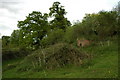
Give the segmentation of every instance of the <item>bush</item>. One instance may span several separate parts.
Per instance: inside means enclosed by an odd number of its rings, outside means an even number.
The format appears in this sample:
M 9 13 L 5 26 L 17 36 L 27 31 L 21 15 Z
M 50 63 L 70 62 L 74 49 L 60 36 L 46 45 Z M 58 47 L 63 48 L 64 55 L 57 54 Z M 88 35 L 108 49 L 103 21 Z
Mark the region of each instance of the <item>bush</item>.
M 29 54 L 30 54 L 30 50 L 28 50 L 24 48 L 11 48 L 7 49 L 2 49 L 2 60 L 4 61 L 17 58 L 21 57 L 26 56 Z
M 79 23 L 73 26 L 74 27 L 69 27 L 66 32 L 64 37 L 64 41 L 68 43 L 75 43 L 76 44 L 77 37 L 79 39 L 82 39 L 83 38 L 92 40 L 96 38 L 97 36 L 92 32 L 93 31 L 85 27 Z
M 65 32 L 61 29 L 56 29 L 56 30 L 48 32 L 48 33 L 47 37 L 43 38 L 41 41 L 42 46 L 44 47 L 49 45 L 53 45 L 54 44 L 62 41 L 63 40 L 63 36 Z
M 69 27 L 68 29 L 67 27 L 66 33 L 65 33 L 63 41 L 67 43 L 74 43 L 76 39 L 77 36 L 75 35 L 74 31 L 74 27 Z

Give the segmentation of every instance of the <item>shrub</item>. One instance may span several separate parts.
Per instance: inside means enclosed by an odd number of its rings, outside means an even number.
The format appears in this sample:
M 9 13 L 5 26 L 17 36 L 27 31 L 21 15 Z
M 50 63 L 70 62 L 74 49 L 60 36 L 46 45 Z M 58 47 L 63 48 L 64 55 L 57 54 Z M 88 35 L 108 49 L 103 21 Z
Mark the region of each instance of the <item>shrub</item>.
M 30 54 L 30 50 L 28 50 L 24 48 L 13 48 L 5 49 L 6 48 L 2 49 L 2 60 L 4 61 L 17 58 L 21 57 L 26 56 L 29 54 Z
M 50 45 L 52 45 L 56 43 L 61 42 L 63 40 L 63 36 L 65 32 L 61 29 L 55 29 L 55 30 L 48 32 L 48 33 L 47 37 L 43 38 L 41 41 L 43 47 Z
M 85 27 L 84 27 L 79 23 L 77 24 L 72 27 L 68 28 L 66 32 L 64 37 L 64 41 L 68 43 L 76 43 L 78 37 L 78 39 L 84 38 L 87 39 L 93 39 L 91 38 L 93 33 L 93 32 Z M 94 37 L 95 37 L 95 36 L 94 35 Z
M 74 27 L 69 27 L 68 29 L 67 27 L 66 33 L 65 33 L 63 41 L 67 43 L 71 43 L 75 42 L 76 38 L 76 34 L 74 32 Z

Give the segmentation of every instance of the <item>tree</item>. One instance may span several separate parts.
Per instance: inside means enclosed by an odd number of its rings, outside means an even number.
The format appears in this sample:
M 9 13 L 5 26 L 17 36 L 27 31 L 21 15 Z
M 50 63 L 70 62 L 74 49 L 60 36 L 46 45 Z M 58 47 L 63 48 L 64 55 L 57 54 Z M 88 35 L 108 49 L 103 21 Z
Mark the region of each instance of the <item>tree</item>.
M 112 10 L 115 11 L 117 12 L 117 24 L 118 22 L 117 26 L 118 26 L 120 26 L 120 1 L 119 1 L 117 6 L 116 4 L 116 7 Z M 120 27 L 118 29 L 119 32 L 120 28 Z
M 67 20 L 67 18 L 65 18 L 66 13 L 67 13 L 64 8 L 64 6 L 62 6 L 61 7 L 60 2 L 54 2 L 52 6 L 52 7 L 49 8 L 50 11 L 49 16 L 54 18 L 51 22 L 50 20 L 51 29 L 57 28 L 65 30 L 67 26 L 70 26 L 71 25 L 70 21 Z
M 27 47 L 32 48 L 35 46 L 39 47 L 38 46 L 40 45 L 40 41 L 46 34 L 49 27 L 48 26 L 48 19 L 47 21 L 48 17 L 48 14 L 44 13 L 43 15 L 41 12 L 34 11 L 28 15 L 24 21 L 18 21 L 18 28 L 20 28 L 20 42 L 27 46 Z
M 96 31 L 99 25 L 99 23 L 97 19 L 97 17 L 100 15 L 93 13 L 91 14 L 86 14 L 82 21 L 80 28 L 81 27 L 80 29 L 79 27 L 77 28 L 81 30 L 79 30 L 80 34 L 82 34 L 85 38 L 89 39 L 92 39 L 97 40 L 98 38 L 97 39 L 98 33 L 97 31 Z
M 10 42 L 10 36 L 2 36 L 2 46 L 3 48 L 8 47 L 8 46 Z
M 99 15 L 97 18 L 97 19 L 99 23 L 98 32 L 101 37 L 104 38 L 103 36 L 106 36 L 104 37 L 108 36 L 112 36 L 115 31 L 117 31 L 118 27 L 117 25 L 117 21 L 116 18 L 117 20 L 117 15 L 116 11 L 108 11 L 110 12 L 105 11 L 101 11 L 98 13 Z
M 14 30 L 12 34 L 11 35 L 10 39 L 10 43 L 15 45 L 18 46 L 19 46 L 19 30 Z
M 93 31 L 99 38 L 100 39 L 102 40 L 109 36 L 113 36 L 114 32 L 117 31 L 118 28 L 117 23 L 117 19 L 116 21 L 117 17 L 117 12 L 115 11 L 108 11 L 110 12 L 106 11 L 100 11 L 99 13 L 93 14 L 95 13 L 91 14 L 85 14 L 87 15 L 83 18 L 82 25 L 84 29 L 84 31 L 83 29 L 84 34 L 88 35 L 92 35 L 87 37 L 91 37 L 93 35 Z M 96 38 L 97 40 L 97 37 Z
M 114 7 L 112 11 L 117 11 L 120 15 L 120 0 L 117 5 Z

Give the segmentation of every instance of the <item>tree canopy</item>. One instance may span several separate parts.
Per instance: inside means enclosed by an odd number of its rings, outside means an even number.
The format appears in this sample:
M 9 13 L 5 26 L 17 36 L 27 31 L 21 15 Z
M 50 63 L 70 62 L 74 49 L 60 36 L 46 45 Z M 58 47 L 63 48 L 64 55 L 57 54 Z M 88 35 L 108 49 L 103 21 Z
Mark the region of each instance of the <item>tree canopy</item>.
M 20 28 L 20 32 L 21 36 L 20 37 L 22 38 L 19 38 L 23 41 L 25 41 L 25 44 L 29 44 L 30 47 L 35 44 L 37 43 L 37 45 L 40 45 L 40 41 L 46 34 L 49 27 L 48 26 L 48 19 L 47 21 L 48 14 L 44 13 L 43 15 L 41 12 L 34 11 L 28 15 L 24 21 L 18 21 L 18 28 Z
M 67 18 L 65 18 L 65 16 L 67 12 L 65 11 L 64 6 L 62 6 L 61 7 L 60 2 L 54 2 L 52 6 L 52 7 L 49 8 L 50 11 L 49 16 L 54 18 L 51 22 L 50 20 L 50 24 L 52 29 L 57 28 L 65 30 L 67 26 L 70 26 L 71 25 L 70 21 L 67 20 Z
M 119 2 L 118 4 L 114 10 L 108 11 L 99 11 L 98 13 L 86 14 L 82 21 L 80 22 L 76 22 L 72 27 L 70 22 L 65 16 L 67 13 L 64 8 L 64 6 L 62 6 L 60 2 L 54 2 L 52 6 L 49 8 L 50 12 L 48 13 L 42 13 L 38 11 L 34 11 L 27 16 L 26 15 L 26 19 L 22 21 L 18 21 L 18 25 L 17 25 L 19 29 L 18 30 L 14 30 L 10 37 L 8 36 L 3 36 L 3 45 L 7 45 L 9 43 L 13 45 L 25 47 L 25 48 L 36 49 L 44 45 L 45 46 L 54 44 L 58 42 L 62 42 L 63 39 L 63 42 L 74 43 L 76 40 L 76 38 L 83 37 L 87 39 L 102 40 L 107 38 L 105 37 L 111 37 L 117 34 L 120 29 L 120 14 L 119 10 L 120 6 Z M 48 19 L 51 18 L 51 19 L 49 22 Z

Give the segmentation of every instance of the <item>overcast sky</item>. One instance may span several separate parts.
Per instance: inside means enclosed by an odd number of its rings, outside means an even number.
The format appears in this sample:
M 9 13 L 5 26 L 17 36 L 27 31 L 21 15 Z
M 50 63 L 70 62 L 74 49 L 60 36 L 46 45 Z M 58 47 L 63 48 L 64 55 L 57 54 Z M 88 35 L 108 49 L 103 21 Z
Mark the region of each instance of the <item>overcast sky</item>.
M 69 20 L 72 22 L 77 21 L 75 20 L 79 20 L 81 21 L 85 14 L 86 13 L 95 13 L 100 11 L 101 10 L 109 11 L 110 10 L 117 5 L 117 4 L 119 0 L 0 0 L 0 37 L 4 35 L 10 36 L 13 31 L 13 30 L 17 29 L 17 22 L 25 19 L 26 16 L 33 11 L 39 11 L 43 13 L 47 13 L 49 12 L 49 8 L 52 6 L 53 2 L 58 1 L 62 4 L 67 12 L 68 12 L 66 16 L 68 19 Z

